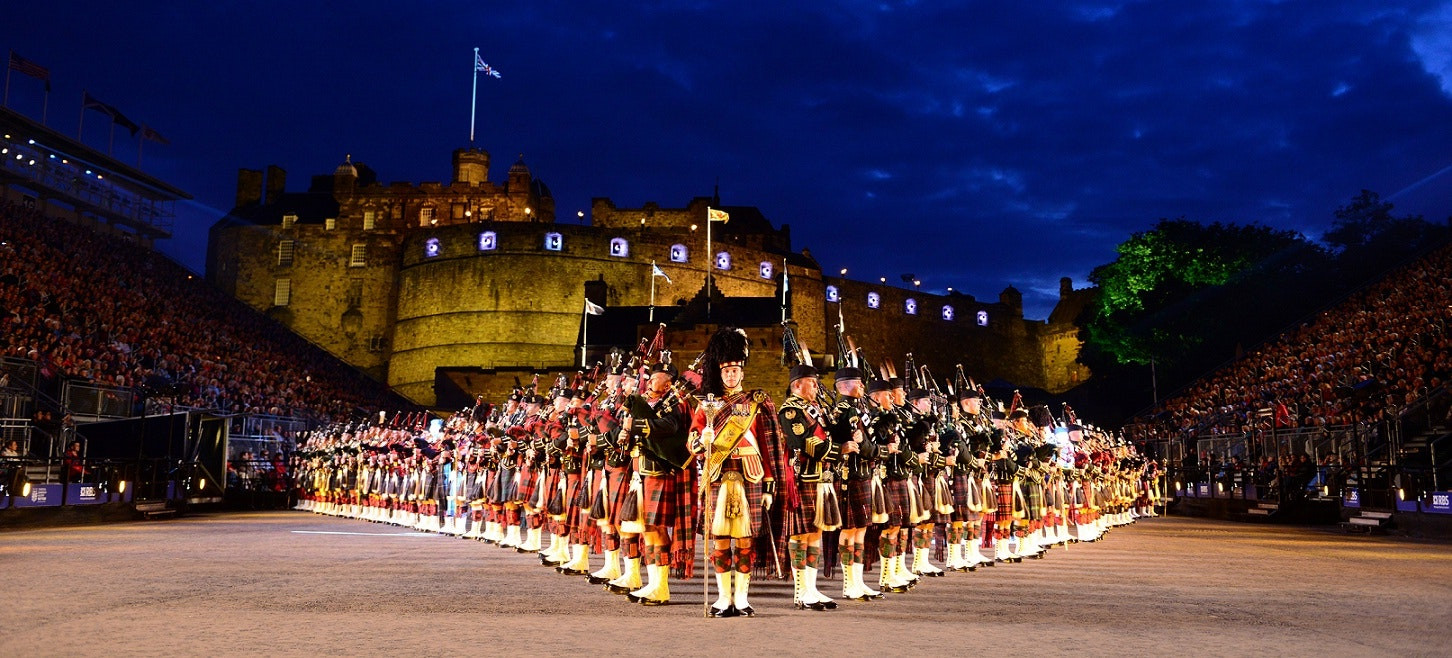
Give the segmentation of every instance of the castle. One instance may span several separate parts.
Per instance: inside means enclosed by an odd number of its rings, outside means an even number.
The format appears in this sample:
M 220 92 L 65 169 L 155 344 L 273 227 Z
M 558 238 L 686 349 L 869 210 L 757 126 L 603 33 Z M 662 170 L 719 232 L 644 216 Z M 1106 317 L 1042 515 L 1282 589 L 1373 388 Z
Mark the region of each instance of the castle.
M 570 373 L 598 362 L 612 346 L 631 347 L 666 322 L 669 342 L 683 367 L 718 324 L 746 327 L 756 355 L 747 366 L 750 381 L 769 390 L 784 389 L 786 372 L 778 364 L 783 317 L 793 321 L 800 341 L 832 366 L 839 320 L 873 363 L 912 352 L 941 382 L 960 362 L 979 382 L 998 379 L 1060 393 L 1089 377 L 1075 360 L 1081 345 L 1074 319 L 1093 294 L 1062 279 L 1060 302 L 1048 322 L 1024 319 L 1020 292 L 1009 286 L 992 302 L 959 292 L 940 295 L 826 273 L 807 249 L 793 250 L 789 225 L 774 226 L 758 209 L 698 196 L 682 207 L 620 208 L 606 198 L 593 199 L 587 223 L 557 223 L 551 190 L 519 158 L 500 184 L 489 180 L 490 156 L 480 149 L 455 150 L 452 182 L 379 183 L 373 170 L 348 158 L 332 175 L 314 176 L 306 192 L 288 192 L 283 169 L 239 170 L 236 207 L 211 228 L 206 276 L 212 283 L 422 405 L 453 407 L 477 394 L 499 400 L 515 382 L 534 373 Z M 728 213 L 729 221 L 710 223 L 712 245 L 708 254 L 706 234 L 710 207 Z M 603 316 L 584 316 L 585 300 L 605 308 Z

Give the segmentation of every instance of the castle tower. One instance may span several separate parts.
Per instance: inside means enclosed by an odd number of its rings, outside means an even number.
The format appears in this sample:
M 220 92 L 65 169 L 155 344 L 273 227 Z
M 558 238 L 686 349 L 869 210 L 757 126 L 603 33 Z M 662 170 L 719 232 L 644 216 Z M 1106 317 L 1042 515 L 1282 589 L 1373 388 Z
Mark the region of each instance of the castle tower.
M 334 173 L 334 198 L 341 201 L 352 197 L 358 176 L 357 168 L 351 163 L 351 154 L 347 154 L 344 163 L 340 164 Z
M 488 152 L 482 149 L 470 148 L 461 148 L 453 151 L 453 183 L 457 184 L 480 185 L 488 182 L 490 159 Z

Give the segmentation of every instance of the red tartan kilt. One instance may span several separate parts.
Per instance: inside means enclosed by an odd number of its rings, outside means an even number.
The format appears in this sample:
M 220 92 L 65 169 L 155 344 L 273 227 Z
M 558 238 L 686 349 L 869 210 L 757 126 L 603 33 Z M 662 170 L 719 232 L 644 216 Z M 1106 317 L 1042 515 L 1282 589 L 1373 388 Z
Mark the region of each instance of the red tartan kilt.
M 676 516 L 676 477 L 672 474 L 659 476 L 645 476 L 642 483 L 643 495 L 643 504 L 642 516 L 645 526 L 673 526 Z
M 574 505 L 582 482 L 582 477 L 580 473 L 566 473 L 557 470 L 554 483 L 550 491 L 550 496 L 563 496 L 562 505 L 565 512 L 567 524 L 573 520 Z M 565 483 L 563 495 L 560 490 L 561 478 Z
M 843 529 L 858 529 L 870 526 L 871 492 L 871 480 L 850 480 L 838 485 L 838 497 Z
M 1013 490 L 1011 484 L 999 484 L 996 488 L 996 518 L 1005 520 L 1013 518 Z
M 886 523 L 882 524 L 886 527 L 898 527 L 909 524 L 910 504 L 908 488 L 910 484 L 907 480 L 882 480 L 886 501 L 888 519 Z
M 607 512 L 609 525 L 618 526 L 620 510 L 628 492 L 630 481 L 630 471 L 625 467 L 607 467 L 605 471 L 606 483 L 606 498 L 604 502 Z
M 534 467 L 525 467 L 520 470 L 520 482 L 517 498 L 509 502 L 527 502 L 532 507 L 539 482 L 539 473 Z
M 582 477 L 576 494 L 572 499 L 574 503 L 570 510 L 571 516 L 571 524 L 578 533 L 587 533 L 596 525 L 590 515 L 590 509 L 594 494 L 598 489 L 602 476 L 601 470 L 587 472 L 588 477 Z
M 828 484 L 809 483 L 798 481 L 797 486 L 801 506 L 796 510 L 787 510 L 783 508 L 783 531 L 788 537 L 812 533 L 818 530 L 815 524 L 817 491 L 817 486 L 832 486 Z

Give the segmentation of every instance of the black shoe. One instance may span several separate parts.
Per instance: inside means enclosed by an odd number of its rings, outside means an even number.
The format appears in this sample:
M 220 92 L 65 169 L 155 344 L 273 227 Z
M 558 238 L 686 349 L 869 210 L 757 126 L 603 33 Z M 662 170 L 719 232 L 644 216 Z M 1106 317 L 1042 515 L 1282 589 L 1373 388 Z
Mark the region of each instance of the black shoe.
M 641 605 L 649 607 L 668 605 L 669 601 L 665 600 L 639 597 L 638 601 Z
M 734 606 L 730 609 L 738 611 L 736 616 L 753 617 L 755 616 L 755 612 L 753 607 L 749 606 L 736 610 Z
M 822 605 L 824 610 L 833 610 L 837 609 L 838 605 L 835 600 L 822 602 L 819 604 Z
M 630 603 L 639 603 L 642 599 L 639 597 L 628 591 L 624 592 L 624 593 Z
M 734 605 L 728 605 L 728 607 L 724 609 L 719 609 L 713 606 L 710 607 L 709 612 L 709 616 L 713 618 L 726 618 L 739 616 L 739 612 Z
M 588 580 L 589 584 L 596 585 L 601 585 L 609 581 L 609 579 L 592 575 L 590 575 L 587 580 Z

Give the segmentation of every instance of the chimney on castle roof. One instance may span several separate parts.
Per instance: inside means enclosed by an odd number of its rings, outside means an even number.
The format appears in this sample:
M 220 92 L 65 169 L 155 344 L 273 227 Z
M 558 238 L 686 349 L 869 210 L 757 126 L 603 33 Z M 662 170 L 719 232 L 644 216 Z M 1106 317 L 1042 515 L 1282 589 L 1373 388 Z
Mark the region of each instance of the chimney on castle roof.
M 286 171 L 277 165 L 268 165 L 266 172 L 266 191 L 265 204 L 269 205 L 276 203 L 285 189 Z

